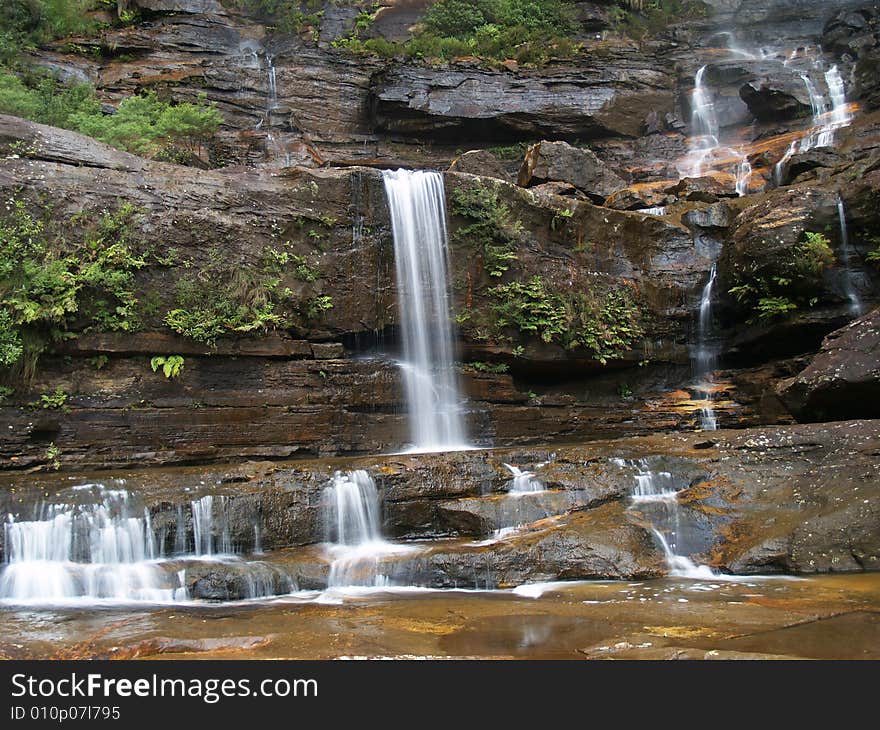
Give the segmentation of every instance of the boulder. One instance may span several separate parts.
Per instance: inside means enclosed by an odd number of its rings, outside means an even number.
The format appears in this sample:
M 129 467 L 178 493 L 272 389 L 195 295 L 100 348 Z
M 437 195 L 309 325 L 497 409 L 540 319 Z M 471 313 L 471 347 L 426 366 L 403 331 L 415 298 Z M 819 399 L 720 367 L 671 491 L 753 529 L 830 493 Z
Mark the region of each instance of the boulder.
M 691 210 L 686 213 L 682 216 L 682 221 L 690 227 L 713 229 L 711 228 L 720 229 L 726 228 L 731 225 L 734 215 L 729 206 L 723 202 L 718 202 L 703 208 Z
M 876 309 L 826 336 L 819 351 L 804 370 L 793 379 L 785 383 L 779 392 L 785 404 L 800 421 L 836 420 L 855 417 L 880 418 L 880 309 Z
M 802 116 L 810 111 L 809 99 L 805 101 L 788 89 L 778 88 L 771 84 L 767 78 L 751 80 L 742 86 L 739 91 L 740 96 L 756 119 L 761 122 L 772 122 L 792 119 Z
M 653 185 L 633 185 L 618 190 L 609 196 L 604 202 L 604 206 L 615 209 L 628 211 L 665 206 L 675 202 L 675 197 L 666 192 L 666 184 L 661 187 Z
M 607 166 L 590 150 L 574 147 L 564 142 L 548 142 L 544 141 L 531 146 L 527 151 L 518 175 L 518 184 L 524 188 L 552 181 L 569 183 L 583 192 L 589 197 L 601 203 L 610 195 L 626 185 L 625 181 Z
M 665 189 L 666 193 L 688 201 L 708 203 L 714 203 L 723 197 L 738 197 L 735 187 L 735 178 L 731 175 L 716 174 L 716 175 L 695 178 L 689 177 L 682 178 L 678 183 Z
M 488 150 L 474 150 L 463 153 L 453 160 L 449 167 L 449 171 L 460 172 L 500 179 L 510 182 L 515 182 L 515 175 L 510 172 L 501 160 Z

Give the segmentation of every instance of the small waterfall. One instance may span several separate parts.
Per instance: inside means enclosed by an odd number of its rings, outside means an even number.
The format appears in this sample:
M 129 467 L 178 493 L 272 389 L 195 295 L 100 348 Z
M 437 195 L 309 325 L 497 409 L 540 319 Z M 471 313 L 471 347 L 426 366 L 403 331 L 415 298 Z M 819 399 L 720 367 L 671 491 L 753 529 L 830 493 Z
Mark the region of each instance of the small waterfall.
M 667 208 L 664 206 L 655 206 L 646 208 L 638 209 L 632 212 L 640 213 L 646 215 L 663 216 L 667 214 Z
M 803 153 L 815 148 L 833 146 L 835 142 L 835 131 L 848 125 L 853 120 L 846 103 L 844 83 L 836 64 L 825 72 L 824 76 L 830 99 L 830 106 L 823 95 L 817 90 L 816 86 L 808 74 L 800 74 L 809 95 L 812 112 L 812 125 L 807 134 L 800 139 L 794 140 L 774 168 L 774 177 L 777 185 L 781 184 L 786 165 L 792 156 L 797 153 Z
M 748 195 L 752 172 L 752 167 L 747 158 L 743 157 L 737 168 L 736 182 L 735 189 L 738 196 Z
M 220 532 L 219 537 L 215 533 L 215 520 L 214 497 L 211 495 L 207 495 L 191 503 L 193 532 L 194 538 L 194 555 L 201 557 L 209 557 L 217 553 L 222 555 L 233 553 L 225 517 L 221 521 L 217 528 Z M 219 512 L 221 516 L 225 515 L 226 497 L 220 497 L 220 507 Z
M 189 506 L 194 546 L 189 550 L 185 507 L 181 505 L 166 516 L 174 515 L 173 556 L 164 556 L 167 522 L 157 531 L 150 512 L 125 489 L 107 487 L 101 484 L 85 484 L 61 493 L 70 496 L 55 502 L 38 504 L 29 516 L 7 514 L 3 526 L 5 564 L 0 569 L 0 600 L 15 603 L 19 602 L 45 604 L 74 601 L 87 604 L 100 601 L 165 603 L 188 600 L 185 561 L 243 562 L 233 553 L 226 514 L 228 498 L 208 496 L 192 501 Z M 246 570 L 239 570 L 243 579 L 251 583 L 247 597 L 273 596 L 276 574 L 266 564 L 245 562 Z M 259 526 L 255 522 L 254 528 L 257 538 Z
M 845 87 L 843 80 L 836 65 L 832 65 L 825 74 L 825 78 L 831 100 L 831 113 L 819 137 L 818 146 L 830 146 L 834 144 L 834 136 L 836 130 L 848 125 L 851 121 L 851 115 L 847 107 Z
M 517 495 L 532 494 L 545 491 L 543 483 L 534 478 L 534 474 L 529 471 L 524 471 L 515 466 L 505 463 L 504 466 L 509 470 L 513 477 L 510 484 L 509 495 Z
M 706 405 L 701 409 L 701 430 L 717 430 L 717 419 L 712 404 L 713 397 L 710 380 L 711 374 L 716 368 L 718 351 L 713 337 L 714 321 L 712 310 L 714 287 L 717 275 L 717 267 L 714 263 L 710 270 L 709 277 L 702 291 L 699 308 L 696 344 L 692 358 L 693 375 L 698 388 L 703 391 L 702 398 L 706 401 Z
M 267 94 L 266 113 L 267 123 L 270 123 L 270 118 L 272 113 L 278 104 L 277 97 L 277 75 L 273 57 L 267 53 L 266 55 L 267 69 Z
M 97 490 L 100 501 L 93 504 L 60 503 L 39 505 L 32 520 L 17 519 L 9 514 L 4 525 L 5 566 L 0 574 L 0 599 L 29 602 L 56 602 L 79 598 L 133 601 L 167 602 L 186 598 L 186 589 L 156 561 L 157 547 L 148 512 L 135 507 L 127 491 L 105 489 L 99 485 L 83 485 Z
M 403 360 L 400 365 L 406 393 L 412 451 L 446 451 L 467 449 L 458 382 L 454 362 L 453 332 L 450 318 L 447 288 L 447 261 L 448 255 L 443 177 L 435 172 L 400 170 L 382 172 L 390 211 L 394 242 L 398 302 L 403 343 Z
M 631 497 L 634 505 L 639 505 L 653 520 L 652 530 L 662 548 L 671 576 L 695 579 L 709 579 L 719 577 L 707 566 L 699 566 L 685 555 L 678 552 L 685 550 L 688 539 L 686 532 L 686 524 L 678 498 L 678 493 L 672 473 L 668 471 L 653 471 L 647 459 L 632 460 L 611 459 L 617 466 L 636 469 L 635 484 Z
M 864 310 L 853 278 L 852 263 L 853 254 L 850 247 L 844 200 L 842 196 L 838 195 L 837 209 L 838 213 L 841 246 L 840 251 L 841 264 L 843 268 L 843 275 L 844 291 L 850 303 L 850 311 L 857 316 Z
M 704 79 L 707 68 L 705 64 L 697 70 L 694 81 L 694 87 L 691 98 L 691 136 L 689 141 L 691 145 L 688 155 L 690 159 L 688 168 L 685 173 L 687 177 L 698 177 L 703 174 L 706 161 L 711 158 L 719 146 L 719 126 L 715 112 L 714 103 L 711 92 L 705 84 Z
M 379 497 L 373 480 L 364 469 L 346 472 L 336 471 L 330 485 L 325 489 L 323 515 L 329 551 L 333 559 L 329 570 L 328 588 L 359 586 L 383 586 L 389 583 L 388 578 L 378 572 L 380 557 L 409 550 L 387 541 L 381 535 Z

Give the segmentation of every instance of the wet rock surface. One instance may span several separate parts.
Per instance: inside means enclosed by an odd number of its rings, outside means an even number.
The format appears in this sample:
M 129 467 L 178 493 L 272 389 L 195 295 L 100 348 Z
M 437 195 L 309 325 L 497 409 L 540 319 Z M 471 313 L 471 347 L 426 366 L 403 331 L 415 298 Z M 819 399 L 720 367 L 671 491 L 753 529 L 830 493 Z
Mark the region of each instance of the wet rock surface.
M 376 483 L 383 506 L 383 533 L 413 548 L 412 552 L 381 557 L 381 572 L 397 583 L 449 587 L 494 587 L 546 580 L 585 578 L 632 578 L 664 574 L 663 554 L 652 535 L 649 512 L 629 500 L 641 469 L 670 472 L 679 491 L 677 499 L 684 519 L 696 529 L 705 548 L 691 557 L 733 573 L 804 573 L 872 570 L 880 567 L 880 505 L 875 487 L 880 466 L 880 421 L 847 421 L 839 423 L 658 436 L 559 447 L 338 459 L 284 464 L 252 462 L 232 467 L 197 467 L 112 474 L 149 509 L 154 526 L 167 536 L 170 551 L 183 505 L 185 533 L 193 534 L 187 505 L 207 494 L 215 498 L 215 530 L 224 532 L 236 550 L 245 555 L 254 550 L 256 536 L 269 555 L 255 558 L 274 567 L 258 570 L 259 579 L 278 587 L 284 575 L 301 588 L 324 588 L 331 558 L 313 546 L 325 539 L 322 507 L 335 470 L 366 469 Z M 199 565 L 188 579 L 197 595 L 210 599 L 248 597 L 247 571 L 236 562 Z M 17 514 L 28 507 L 35 494 L 50 496 L 72 487 L 68 476 L 33 475 L 26 484 L 9 476 L 2 477 L 2 511 Z M 548 491 L 521 495 L 509 494 L 512 476 L 506 462 L 531 471 Z M 99 475 L 83 475 L 82 481 L 107 480 Z
M 781 395 L 789 409 L 802 420 L 833 420 L 845 414 L 859 414 L 869 417 L 877 417 L 880 391 L 880 310 L 874 310 L 827 336 L 823 341 L 821 348 L 804 370 L 782 387 Z

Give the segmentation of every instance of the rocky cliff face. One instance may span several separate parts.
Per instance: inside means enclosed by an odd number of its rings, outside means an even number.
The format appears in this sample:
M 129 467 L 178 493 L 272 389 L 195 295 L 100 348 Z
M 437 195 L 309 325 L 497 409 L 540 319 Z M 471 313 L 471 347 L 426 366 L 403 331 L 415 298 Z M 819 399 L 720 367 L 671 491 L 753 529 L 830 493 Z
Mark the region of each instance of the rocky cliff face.
M 807 232 L 825 231 L 838 251 L 837 200 L 842 194 L 857 258 L 864 260 L 876 220 L 877 119 L 866 113 L 838 134 L 837 146 L 789 156 L 785 188 L 736 198 L 732 180 L 720 175 L 678 181 L 692 60 L 682 49 L 718 42 L 715 20 L 693 22 L 641 46 L 601 41 L 588 66 L 557 63 L 542 69 L 487 68 L 466 60 L 439 67 L 351 55 L 320 41 L 273 33 L 254 19 L 202 2 L 139 4 L 149 20 L 102 37 L 103 60 L 41 52 L 35 61 L 95 83 L 108 102 L 142 88 L 157 88 L 181 101 L 205 92 L 224 114 L 223 143 L 213 151 L 231 162 L 270 163 L 195 172 L 126 155 L 74 134 L 2 118 L 0 139 L 10 153 L 0 164 L 0 188 L 61 221 L 85 209 L 111 209 L 124 199 L 138 208 L 138 236 L 176 253 L 137 272 L 138 298 L 148 303 L 138 334 L 82 335 L 44 356 L 33 382 L 2 403 L 12 427 L 3 447 L 7 467 L 43 464 L 48 443 L 60 448 L 62 464 L 121 465 L 135 459 L 176 463 L 259 454 L 276 457 L 380 451 L 398 447 L 405 438 L 395 353 L 397 310 L 388 215 L 379 172 L 348 163 L 446 163 L 463 137 L 477 147 L 542 137 L 561 141 L 533 146 L 524 161 L 487 150 L 460 158 L 446 177 L 451 239 L 453 301 L 463 355 L 465 388 L 471 398 L 470 429 L 485 444 L 603 437 L 692 425 L 699 406 L 686 391 L 696 306 L 712 262 L 720 261 L 719 311 L 730 364 L 788 375 L 793 365 L 764 367 L 769 360 L 802 356 L 849 318 L 839 265 L 827 271 L 808 308 L 784 318 L 753 321 L 755 313 L 726 294 L 743 271 L 773 273 L 791 259 Z M 256 281 L 265 276 L 267 249 L 289 258 L 279 286 L 289 291 L 283 326 L 203 344 L 173 334 L 163 316 L 177 305 L 179 284 L 245 273 Z M 755 118 L 758 136 L 782 125 L 797 129 L 810 102 L 800 77 L 780 64 L 743 58 L 709 67 L 724 125 Z M 733 425 L 786 418 L 772 381 L 735 392 L 742 375 L 720 382 L 719 413 Z M 508 322 L 510 309 L 536 292 L 567 321 L 565 333 L 543 337 Z M 825 31 L 828 50 L 869 46 L 871 15 L 839 13 Z M 147 368 L 150 357 L 172 353 L 186 357 L 186 376 L 169 382 Z M 631 331 L 610 354 L 588 344 L 595 327 L 617 326 L 623 317 Z M 65 410 L 24 407 L 60 387 L 69 397 Z M 858 266 L 865 305 L 872 300 L 876 271 L 865 262 Z M 756 169 L 782 157 L 778 143 L 750 156 Z M 787 26 L 795 5 L 782 4 L 769 15 Z M 495 227 L 486 238 L 470 234 L 480 215 Z M 818 27 L 827 13 L 812 6 L 804 20 Z M 93 358 L 109 358 L 101 370 L 83 366 Z M 270 99 L 269 69 L 274 73 L 276 96 Z M 324 301 L 324 309 L 309 315 L 309 304 Z M 509 283 L 540 287 L 526 294 Z M 628 303 L 602 314 L 611 301 Z

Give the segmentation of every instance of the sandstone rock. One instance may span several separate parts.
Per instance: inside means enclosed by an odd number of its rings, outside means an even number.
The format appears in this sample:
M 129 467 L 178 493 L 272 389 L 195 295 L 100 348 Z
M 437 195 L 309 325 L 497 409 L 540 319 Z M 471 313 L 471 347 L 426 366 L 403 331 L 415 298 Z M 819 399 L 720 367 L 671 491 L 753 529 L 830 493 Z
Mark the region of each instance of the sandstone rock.
M 176 13 L 199 14 L 207 13 L 225 15 L 225 10 L 220 0 L 121 0 L 120 7 L 121 11 L 143 10 L 153 13 Z
M 601 203 L 613 192 L 625 186 L 625 181 L 602 163 L 594 153 L 586 149 L 575 148 L 564 142 L 540 142 L 527 150 L 518 178 L 518 185 L 526 187 L 550 181 L 566 182 L 574 186 L 596 201 Z
M 695 209 L 689 211 L 682 216 L 682 220 L 689 226 L 698 228 L 717 229 L 723 229 L 729 227 L 733 221 L 734 215 L 729 206 L 723 202 L 718 202 L 703 208 Z
M 473 150 L 464 153 L 453 160 L 449 167 L 450 171 L 480 175 L 485 177 L 496 178 L 511 182 L 515 182 L 515 175 L 508 170 L 504 163 L 488 150 Z
M 665 191 L 666 185 L 661 186 L 645 185 L 637 185 L 623 188 L 615 192 L 606 199 L 604 203 L 606 207 L 622 210 L 629 210 L 633 211 L 641 209 L 665 206 L 675 201 L 675 197 Z
M 697 202 L 716 203 L 720 197 L 736 197 L 735 181 L 731 175 L 724 176 L 719 174 L 717 175 L 694 178 L 686 177 L 681 179 L 676 185 L 666 188 L 665 192 L 685 200 Z
M 452 135 L 481 139 L 569 137 L 593 137 L 607 135 L 639 136 L 642 122 L 651 111 L 667 112 L 672 110 L 671 80 L 665 70 L 633 52 L 593 67 L 579 69 L 576 74 L 553 70 L 504 74 L 477 69 L 423 67 L 403 64 L 394 65 L 373 77 L 372 94 L 375 121 L 379 130 L 422 138 L 441 139 Z
M 843 8 L 830 17 L 824 28 L 821 41 L 823 49 L 834 54 L 848 67 L 852 67 L 851 77 L 855 83 L 850 96 L 861 100 L 868 109 L 877 109 L 880 105 L 880 83 L 878 73 L 880 69 L 880 12 L 875 5 L 865 3 L 861 8 Z
M 788 408 L 801 420 L 832 420 L 854 417 L 880 418 L 880 310 L 874 310 L 827 336 L 818 352 L 803 371 L 783 387 L 780 394 Z
M 756 119 L 762 122 L 770 122 L 797 118 L 810 112 L 809 98 L 804 99 L 803 83 L 774 84 L 771 79 L 765 77 L 758 79 L 752 80 L 742 86 L 739 91 L 740 96 Z

